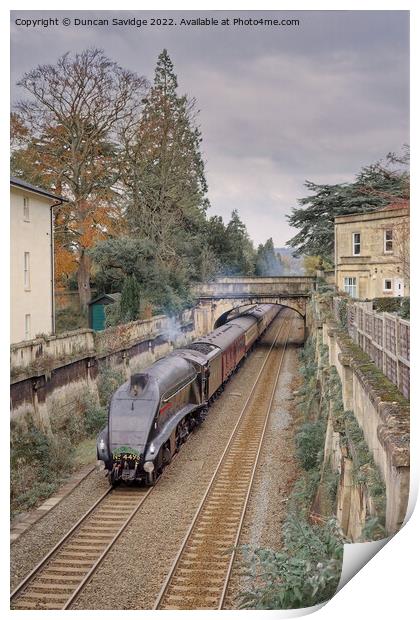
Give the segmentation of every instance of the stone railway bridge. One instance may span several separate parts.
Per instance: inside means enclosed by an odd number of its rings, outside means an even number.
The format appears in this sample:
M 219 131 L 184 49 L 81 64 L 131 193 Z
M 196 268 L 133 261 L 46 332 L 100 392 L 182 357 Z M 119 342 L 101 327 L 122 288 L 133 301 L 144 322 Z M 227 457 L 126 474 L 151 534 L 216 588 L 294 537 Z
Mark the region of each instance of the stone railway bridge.
M 200 327 L 205 334 L 225 322 L 234 313 L 240 313 L 241 309 L 251 304 L 262 303 L 274 303 L 291 308 L 300 314 L 306 323 L 306 315 L 307 303 L 315 288 L 315 278 L 310 276 L 281 276 L 277 277 L 229 277 L 219 278 L 214 281 L 197 286 L 194 291 L 197 298 L 197 315 L 201 323 Z

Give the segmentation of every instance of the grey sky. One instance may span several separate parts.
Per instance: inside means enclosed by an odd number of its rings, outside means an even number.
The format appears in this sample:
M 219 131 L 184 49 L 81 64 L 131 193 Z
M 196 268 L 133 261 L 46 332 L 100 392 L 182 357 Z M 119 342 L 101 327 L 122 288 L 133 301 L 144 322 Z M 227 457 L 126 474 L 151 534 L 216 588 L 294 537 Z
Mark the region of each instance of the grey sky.
M 221 214 L 227 222 L 232 209 L 237 208 L 256 244 L 272 236 L 276 246 L 282 246 L 293 234 L 285 217 L 298 198 L 305 195 L 304 179 L 328 183 L 351 180 L 360 167 L 384 156 L 409 141 L 409 13 L 401 11 L 318 11 L 273 12 L 203 11 L 192 12 L 112 11 L 14 11 L 11 15 L 11 54 L 12 98 L 25 96 L 14 85 L 21 75 L 38 64 L 53 63 L 66 51 L 76 52 L 91 46 L 100 47 L 118 63 L 152 80 L 157 55 L 166 46 L 174 63 L 181 91 L 197 98 L 212 213 Z M 301 26 L 277 27 L 200 26 L 94 27 L 61 25 L 63 17 L 84 19 L 126 17 L 149 18 L 153 16 L 181 18 L 207 17 L 298 18 Z M 15 26 L 15 18 L 59 17 L 60 25 L 46 28 Z

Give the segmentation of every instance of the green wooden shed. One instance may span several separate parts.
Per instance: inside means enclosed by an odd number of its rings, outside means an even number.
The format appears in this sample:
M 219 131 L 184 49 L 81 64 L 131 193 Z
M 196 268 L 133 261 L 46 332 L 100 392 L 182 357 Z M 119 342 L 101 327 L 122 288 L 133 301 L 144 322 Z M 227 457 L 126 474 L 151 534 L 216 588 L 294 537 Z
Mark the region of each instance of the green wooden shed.
M 89 303 L 89 327 L 96 331 L 102 331 L 105 327 L 105 306 L 119 301 L 121 297 L 121 293 L 112 293 L 110 294 L 104 294 L 100 295 L 94 299 Z

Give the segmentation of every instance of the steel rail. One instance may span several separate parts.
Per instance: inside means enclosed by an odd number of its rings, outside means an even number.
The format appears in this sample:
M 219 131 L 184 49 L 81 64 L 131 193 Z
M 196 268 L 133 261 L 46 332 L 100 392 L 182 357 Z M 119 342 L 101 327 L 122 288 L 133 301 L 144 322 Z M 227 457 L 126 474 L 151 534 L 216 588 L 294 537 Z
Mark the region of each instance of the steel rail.
M 282 350 L 281 357 L 271 395 L 269 404 L 267 408 L 267 413 L 259 444 L 258 450 L 251 477 L 238 529 L 226 577 L 218 609 L 222 609 L 226 594 L 231 574 L 236 553 L 236 549 L 238 544 L 242 529 L 243 523 L 248 505 L 249 499 L 252 489 L 255 473 L 260 457 L 262 445 L 264 440 L 265 434 L 278 384 L 279 378 L 290 333 L 293 320 L 292 319 L 288 329 L 284 345 Z
M 58 542 L 44 557 L 10 594 L 10 600 L 14 599 L 29 582 L 40 570 L 54 554 L 70 537 L 76 530 L 94 510 L 112 490 L 111 486 L 106 492 L 102 494 L 99 498 L 91 507 L 62 538 Z
M 49 568 L 51 563 L 60 558 L 60 553 L 66 550 L 66 543 L 72 542 L 72 537 L 76 539 L 78 534 L 83 533 L 83 526 L 88 524 L 90 517 L 103 507 L 105 498 L 114 496 L 117 502 L 123 497 L 138 496 L 138 500 L 129 514 L 117 531 L 107 543 L 102 551 L 98 551 L 99 557 L 95 560 L 86 574 L 82 575 L 69 596 L 52 608 L 59 609 L 67 609 L 89 580 L 93 574 L 137 512 L 151 492 L 155 486 L 148 489 L 140 488 L 138 494 L 134 491 L 121 492 L 121 488 L 114 489 L 110 487 L 77 522 L 42 560 L 25 578 L 10 595 L 11 604 L 18 602 L 21 597 L 25 599 L 25 595 L 35 584 L 35 580 L 42 577 L 43 570 Z M 94 547 L 94 535 L 88 542 Z M 50 593 L 43 594 L 47 600 Z M 29 605 L 24 609 L 32 609 Z M 58 575 L 57 580 L 63 579 Z M 84 555 L 81 550 L 79 555 Z M 42 594 L 37 598 L 42 599 Z M 75 575 L 73 581 L 77 581 Z
M 73 601 L 75 600 L 81 591 L 89 581 L 113 546 L 118 539 L 125 530 L 154 487 L 150 487 L 136 507 L 133 510 L 127 519 L 118 531 L 112 540 L 92 567 L 85 577 L 69 598 L 63 608 L 64 609 L 68 609 Z
M 74 487 L 66 494 L 61 497 L 60 501 L 42 515 L 21 532 L 17 538 L 11 541 L 11 545 L 15 544 L 20 538 L 20 536 L 30 530 L 49 514 L 51 514 L 51 511 L 58 507 L 63 500 L 67 498 L 73 491 L 95 471 L 97 465 L 92 465 L 92 467 L 87 471 L 83 477 L 78 480 Z M 11 524 L 11 535 L 13 532 L 13 521 Z
M 277 342 L 281 332 L 285 332 L 285 339 L 268 406 L 265 411 L 265 418 L 253 466 L 249 480 L 245 499 L 239 520 L 237 522 L 234 543 L 230 548 L 235 547 L 239 539 L 257 465 L 274 397 L 291 328 L 291 321 L 287 328 L 283 320 L 282 321 L 258 374 L 244 405 L 226 446 L 193 519 L 164 583 L 155 602 L 154 609 L 164 609 L 164 597 L 169 596 L 168 592 L 175 577 L 188 543 L 198 522 L 205 505 L 210 496 L 214 486 L 236 438 L 240 432 L 240 428 L 245 419 L 249 404 L 255 392 L 273 350 Z M 218 605 L 211 608 L 220 609 L 223 604 L 235 555 L 235 549 L 233 549 L 223 583 L 218 596 Z

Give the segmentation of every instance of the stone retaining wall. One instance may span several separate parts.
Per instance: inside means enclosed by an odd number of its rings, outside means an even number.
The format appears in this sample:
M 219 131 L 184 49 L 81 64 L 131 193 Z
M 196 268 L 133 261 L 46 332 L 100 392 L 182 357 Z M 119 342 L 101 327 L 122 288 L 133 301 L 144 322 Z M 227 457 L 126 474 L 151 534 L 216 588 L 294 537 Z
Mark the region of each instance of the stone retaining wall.
M 386 491 L 386 504 L 385 527 L 387 536 L 394 533 L 401 527 L 404 520 L 408 501 L 410 465 L 409 452 L 409 403 L 375 366 L 363 352 L 325 311 L 325 303 L 315 300 L 313 311 L 314 317 L 312 333 L 319 344 L 327 345 L 329 354 L 329 364 L 335 367 L 341 381 L 344 410 L 352 411 L 363 434 L 366 443 L 384 482 Z M 335 429 L 331 418 L 327 430 L 326 451 L 333 465 L 340 474 L 337 515 L 346 534 L 353 540 L 360 538 L 367 516 L 375 513 L 372 504 L 372 499 L 364 485 L 356 484 L 352 477 L 353 461 L 351 449 L 343 450 L 339 440 L 339 429 Z
M 177 347 L 181 346 L 198 336 L 194 314 L 194 310 L 188 310 L 174 318 L 161 315 L 145 321 L 138 321 L 108 329 L 101 332 L 85 329 L 58 336 L 45 337 L 11 346 L 11 416 L 15 419 L 28 415 L 39 425 L 48 430 L 50 423 L 50 414 L 61 410 L 69 415 L 80 406 L 80 399 L 89 392 L 97 396 L 97 379 L 101 369 L 107 366 L 118 370 L 127 378 L 134 372 L 139 371 Z
M 11 346 L 10 357 L 11 370 L 12 376 L 16 376 L 21 373 L 30 372 L 36 367 L 45 367 L 68 358 L 75 358 L 95 351 L 95 331 L 88 329 L 81 329 L 52 336 L 41 336 L 35 339 L 14 344 Z

